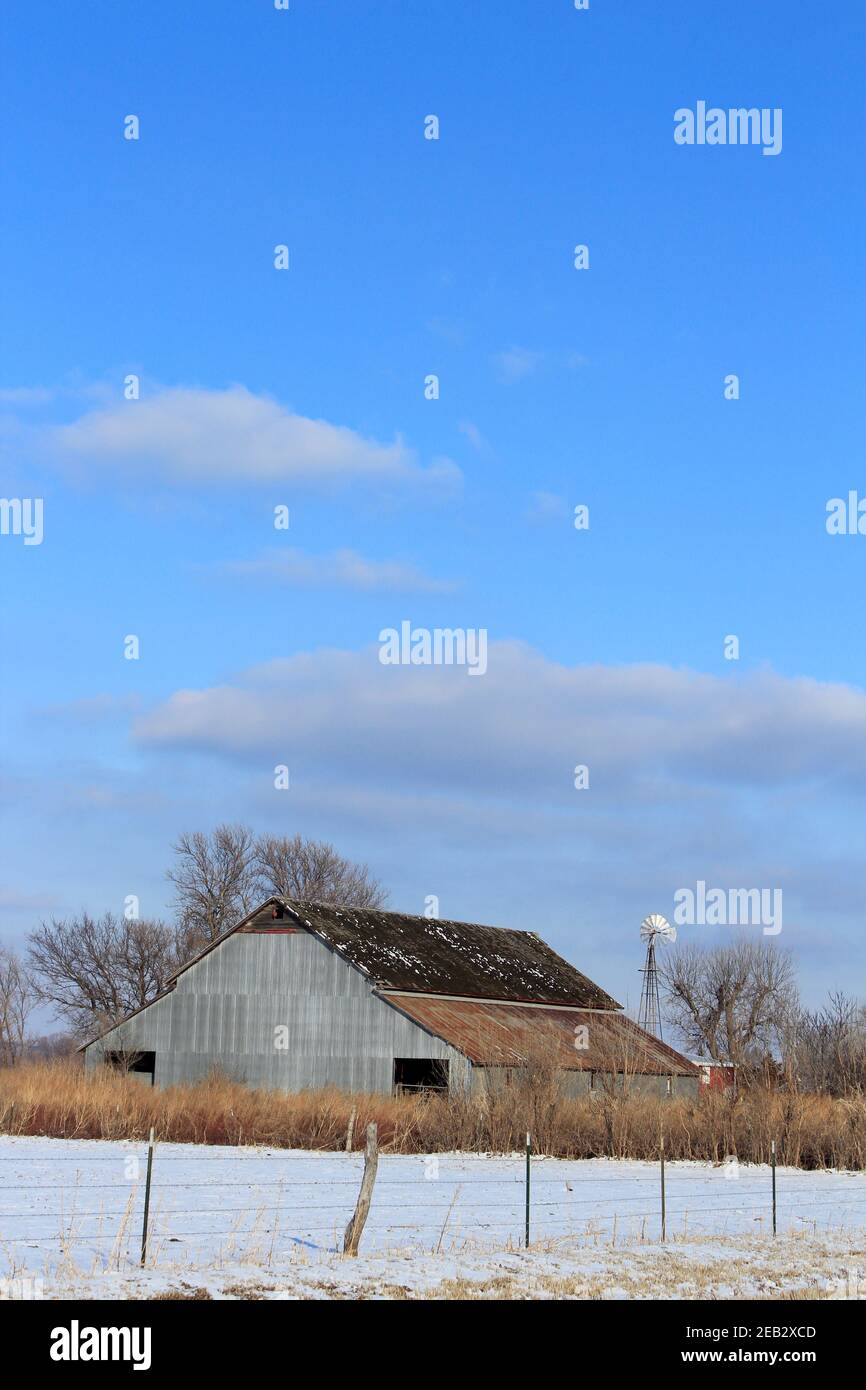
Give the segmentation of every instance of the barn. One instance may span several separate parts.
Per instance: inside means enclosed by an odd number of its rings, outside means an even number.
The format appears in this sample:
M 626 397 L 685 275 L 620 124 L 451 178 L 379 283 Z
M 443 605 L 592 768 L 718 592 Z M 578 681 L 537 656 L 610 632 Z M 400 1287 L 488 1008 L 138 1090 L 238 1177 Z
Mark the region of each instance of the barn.
M 332 1085 L 346 1091 L 380 1093 L 433 1089 L 470 1091 L 508 1079 L 538 1056 L 560 1067 L 573 1094 L 628 1078 L 634 1086 L 664 1094 L 697 1092 L 700 1072 L 690 1061 L 628 1019 L 617 1002 L 554 951 L 535 933 L 380 911 L 304 903 L 273 897 L 215 940 L 177 972 L 157 998 L 82 1047 L 86 1068 L 115 1065 L 143 1082 L 162 1086 L 204 1078 L 213 1068 L 251 1085 L 295 1091 Z

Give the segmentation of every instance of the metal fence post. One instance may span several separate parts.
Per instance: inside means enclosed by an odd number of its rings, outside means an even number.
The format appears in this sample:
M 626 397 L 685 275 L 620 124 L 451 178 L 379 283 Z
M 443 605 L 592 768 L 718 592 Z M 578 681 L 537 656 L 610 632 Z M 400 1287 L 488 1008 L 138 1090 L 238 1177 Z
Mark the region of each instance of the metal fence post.
M 151 1126 L 149 1137 L 149 1142 L 146 1175 L 145 1195 L 142 1234 L 140 1264 L 144 1267 L 147 1254 L 148 1228 L 151 1184 L 154 1143 L 154 1130 Z
M 528 1248 L 530 1243 L 530 1202 L 531 1180 L 531 1136 L 528 1130 L 526 1134 L 525 1179 L 525 1247 Z
M 661 1200 L 661 1238 L 662 1242 L 666 1242 L 666 1204 L 665 1181 L 665 1145 L 663 1134 L 660 1138 L 660 1178 Z
M 777 1232 L 777 1198 L 776 1194 L 777 1190 L 776 1167 L 776 1142 L 772 1139 L 771 1144 L 772 1186 L 772 1229 L 774 1237 Z

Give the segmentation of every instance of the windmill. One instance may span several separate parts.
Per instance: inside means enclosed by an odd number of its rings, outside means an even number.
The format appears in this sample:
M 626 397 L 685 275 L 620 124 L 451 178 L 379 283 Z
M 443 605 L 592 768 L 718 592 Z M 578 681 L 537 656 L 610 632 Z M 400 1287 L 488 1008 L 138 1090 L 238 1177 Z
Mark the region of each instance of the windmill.
M 659 1000 L 658 977 L 655 955 L 656 941 L 671 943 L 676 940 L 676 929 L 662 915 L 654 913 L 646 917 L 640 925 L 640 939 L 648 944 L 645 965 L 642 970 L 643 980 L 638 1022 L 641 1027 L 661 1039 L 662 1035 L 661 1013 Z

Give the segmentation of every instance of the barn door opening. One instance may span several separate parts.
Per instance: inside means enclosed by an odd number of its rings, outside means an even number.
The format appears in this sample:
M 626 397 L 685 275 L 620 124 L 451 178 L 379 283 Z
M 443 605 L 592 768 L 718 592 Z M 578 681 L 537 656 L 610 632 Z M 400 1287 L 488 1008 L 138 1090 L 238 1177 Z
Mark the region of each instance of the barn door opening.
M 155 1061 L 155 1051 L 110 1051 L 105 1053 L 105 1063 L 115 1070 L 131 1076 L 136 1080 L 150 1085 L 154 1085 Z
M 394 1058 L 394 1091 L 396 1095 L 415 1092 L 441 1092 L 449 1090 L 449 1061 L 434 1059 Z

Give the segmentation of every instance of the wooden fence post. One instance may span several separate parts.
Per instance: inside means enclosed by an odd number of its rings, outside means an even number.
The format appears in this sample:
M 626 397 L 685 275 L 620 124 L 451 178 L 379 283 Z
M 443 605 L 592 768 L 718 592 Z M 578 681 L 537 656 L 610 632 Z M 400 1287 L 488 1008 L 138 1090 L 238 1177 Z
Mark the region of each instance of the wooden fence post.
M 354 1132 L 357 1115 L 357 1109 L 353 1107 L 349 1118 L 346 1141 L 345 1148 L 346 1152 L 352 1152 Z
M 358 1246 L 368 1214 L 371 1203 L 378 1162 L 377 1124 L 371 1123 L 367 1128 L 364 1172 L 355 1211 L 346 1228 L 344 1239 L 344 1254 L 356 1256 L 358 1252 Z

